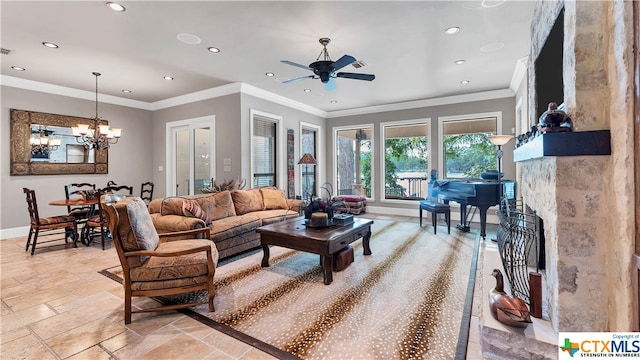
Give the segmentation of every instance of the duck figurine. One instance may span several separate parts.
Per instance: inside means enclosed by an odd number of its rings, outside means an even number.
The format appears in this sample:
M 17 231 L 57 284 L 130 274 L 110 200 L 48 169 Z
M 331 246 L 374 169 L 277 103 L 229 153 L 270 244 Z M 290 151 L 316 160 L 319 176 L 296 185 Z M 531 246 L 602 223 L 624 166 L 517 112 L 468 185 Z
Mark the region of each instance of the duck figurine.
M 511 296 L 504 292 L 504 286 L 503 275 L 499 269 L 494 269 L 491 275 L 496 278 L 496 286 L 489 292 L 489 305 L 493 316 L 499 321 L 510 326 L 523 328 L 527 327 L 529 323 L 532 323 L 530 316 L 530 312 L 524 301 L 516 297 Z

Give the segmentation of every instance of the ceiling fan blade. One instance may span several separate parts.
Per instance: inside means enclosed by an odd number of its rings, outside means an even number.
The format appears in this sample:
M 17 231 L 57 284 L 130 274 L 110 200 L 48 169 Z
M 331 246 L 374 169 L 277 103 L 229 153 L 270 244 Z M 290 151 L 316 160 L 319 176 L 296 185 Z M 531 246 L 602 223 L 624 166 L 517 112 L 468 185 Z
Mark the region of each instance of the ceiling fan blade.
M 307 66 L 296 63 L 286 60 L 281 60 L 281 63 L 287 64 L 293 66 L 313 71 L 313 69 Z
M 325 87 L 327 91 L 331 91 L 336 89 L 336 84 L 333 78 L 329 78 L 329 80 L 325 83 Z
M 355 62 L 356 60 L 355 58 L 349 55 L 343 55 L 342 57 L 333 63 L 333 69 L 332 73 L 334 73 L 340 69 Z
M 336 78 L 337 77 L 362 80 L 371 81 L 375 79 L 375 75 L 371 74 L 348 73 L 346 73 L 348 72 L 340 72 L 336 74 Z
M 281 82 L 284 83 L 290 83 L 299 81 L 307 79 L 313 78 L 316 76 L 314 75 L 308 75 L 310 76 L 305 76 L 297 78 L 286 80 Z

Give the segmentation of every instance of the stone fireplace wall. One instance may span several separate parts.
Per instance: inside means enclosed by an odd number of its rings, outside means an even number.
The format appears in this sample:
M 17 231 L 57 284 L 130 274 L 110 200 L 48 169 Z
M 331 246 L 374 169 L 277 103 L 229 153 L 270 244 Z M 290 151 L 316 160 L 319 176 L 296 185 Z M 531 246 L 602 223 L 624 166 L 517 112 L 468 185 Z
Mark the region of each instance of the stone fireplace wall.
M 631 287 L 631 262 L 634 246 L 634 205 L 633 162 L 637 145 L 633 140 L 633 48 L 632 5 L 630 1 L 538 1 L 532 24 L 532 44 L 530 58 L 535 60 L 560 11 L 564 6 L 564 51 L 563 64 L 564 98 L 568 114 L 572 117 L 575 131 L 610 130 L 612 154 L 603 156 L 547 156 L 519 163 L 521 177 L 519 181 L 524 203 L 536 211 L 544 221 L 546 244 L 545 298 L 542 304 L 556 331 L 631 331 L 632 298 Z M 535 61 L 531 61 L 529 71 L 530 114 L 532 123 L 536 123 Z

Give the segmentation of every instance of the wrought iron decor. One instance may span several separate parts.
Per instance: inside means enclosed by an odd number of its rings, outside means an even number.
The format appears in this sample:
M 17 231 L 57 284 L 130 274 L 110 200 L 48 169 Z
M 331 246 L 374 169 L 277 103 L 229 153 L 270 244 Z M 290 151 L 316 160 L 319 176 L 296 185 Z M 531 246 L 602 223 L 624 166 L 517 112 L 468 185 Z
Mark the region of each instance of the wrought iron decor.
M 32 161 L 30 140 L 32 125 L 60 127 L 69 129 L 79 123 L 94 125 L 94 119 L 14 109 L 10 109 L 10 175 L 41 175 L 94 174 L 108 174 L 108 149 L 100 150 L 95 150 L 94 162 L 60 162 Z
M 538 244 L 538 221 L 535 212 L 531 213 L 527 213 L 522 210 L 520 206 L 516 206 L 515 201 L 503 201 L 502 210 L 497 212 L 498 217 L 500 221 L 497 232 L 497 239 L 499 251 L 505 273 L 511 287 L 512 295 L 517 297 L 529 304 L 531 303 L 529 281 L 529 266 L 535 267 L 538 272 L 538 253 L 539 249 Z M 531 257 L 531 250 L 535 251 L 535 257 Z

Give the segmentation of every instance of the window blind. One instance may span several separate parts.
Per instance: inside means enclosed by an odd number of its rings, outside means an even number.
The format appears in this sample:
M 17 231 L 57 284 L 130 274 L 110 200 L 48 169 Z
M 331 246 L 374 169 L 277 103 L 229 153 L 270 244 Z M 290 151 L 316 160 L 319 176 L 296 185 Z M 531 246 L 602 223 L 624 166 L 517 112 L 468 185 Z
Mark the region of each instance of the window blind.
M 276 182 L 275 173 L 276 165 L 275 161 L 276 157 L 276 122 L 269 119 L 258 116 L 254 116 L 253 121 L 253 134 L 252 138 L 253 148 L 253 172 L 254 176 L 253 183 L 253 187 L 268 186 L 275 186 Z

